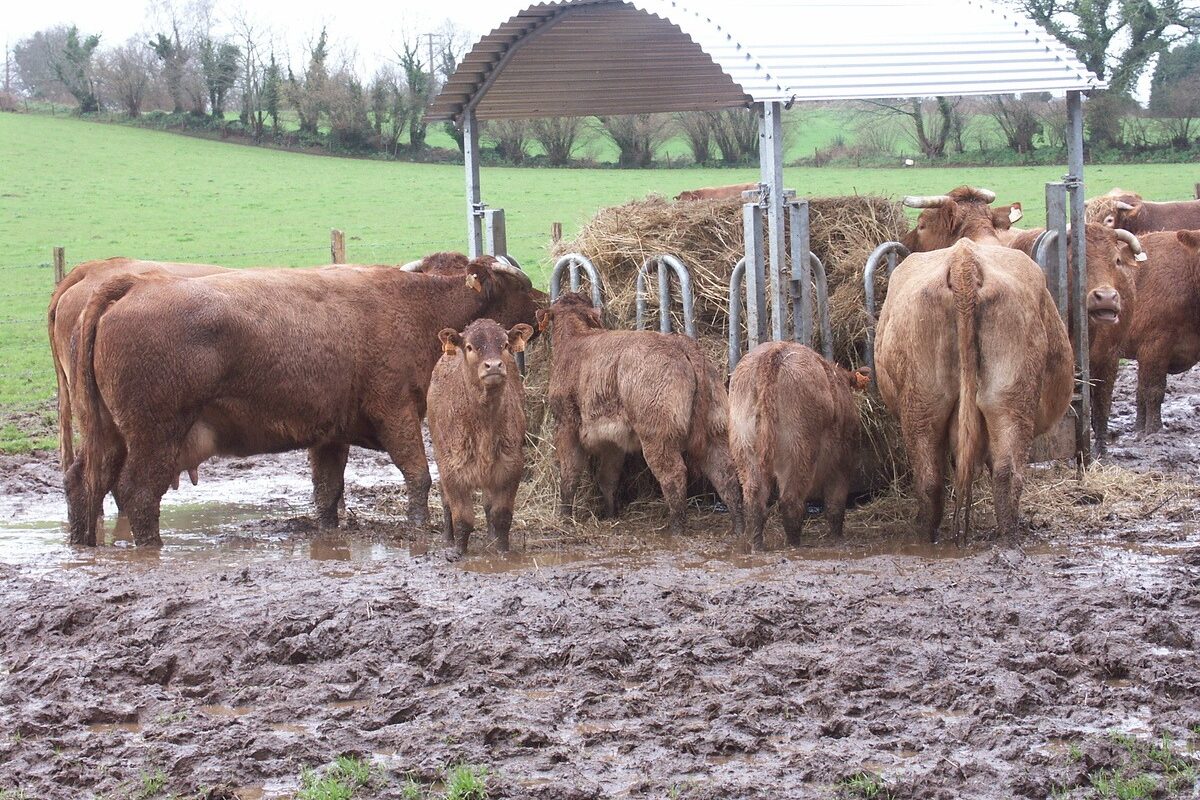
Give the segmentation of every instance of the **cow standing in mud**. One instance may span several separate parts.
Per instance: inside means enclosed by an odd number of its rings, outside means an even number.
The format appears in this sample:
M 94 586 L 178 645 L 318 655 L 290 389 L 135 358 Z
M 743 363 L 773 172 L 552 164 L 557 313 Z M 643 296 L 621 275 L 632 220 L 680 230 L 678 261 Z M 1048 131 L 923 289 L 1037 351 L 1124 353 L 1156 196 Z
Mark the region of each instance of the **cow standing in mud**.
M 524 466 L 523 447 L 526 428 L 523 385 L 513 357 L 534 334 L 528 324 L 520 323 L 507 331 L 489 318 L 473 321 L 462 333 L 448 327 L 438 334 L 445 353 L 435 366 L 428 393 L 428 420 L 435 458 L 439 469 L 444 529 L 448 541 L 456 543 L 459 551 L 465 554 L 474 525 L 474 492 L 481 489 L 489 536 L 496 540 L 501 551 L 508 551 L 514 503 Z
M 871 380 L 867 367 L 852 373 L 827 361 L 806 346 L 790 342 L 769 342 L 758 346 L 739 362 L 730 383 L 730 448 L 742 486 L 746 524 L 756 549 L 763 546 L 763 528 L 771 495 L 777 495 L 788 545 L 798 545 L 810 497 L 823 497 L 830 533 L 841 536 L 861 423 L 851 389 L 864 390 Z
M 138 544 L 158 544 L 159 502 L 175 476 L 214 455 L 249 455 L 310 447 L 318 515 L 336 524 L 347 449 L 352 444 L 387 451 L 406 479 L 410 523 L 425 525 L 430 478 L 420 429 L 431 372 L 440 352 L 435 332 L 443 327 L 457 327 L 516 303 L 531 323 L 534 310 L 529 279 L 520 271 L 487 258 L 474 261 L 463 275 L 417 275 L 388 267 L 330 267 L 325 269 L 238 271 L 188 279 L 125 275 L 108 280 L 93 293 L 84 312 L 74 374 L 85 441 L 66 478 L 73 543 L 94 544 L 103 495 L 113 489 Z
M 1087 289 L 1086 300 L 1091 408 L 1091 424 L 1097 453 L 1103 455 L 1107 448 L 1109 419 L 1119 364 L 1136 308 L 1134 277 L 1146 256 L 1137 238 L 1129 232 L 1089 223 L 1085 229 L 1085 248 Z M 1044 229 L 1011 231 L 1012 236 L 1004 237 L 1009 245 L 1032 257 L 1034 244 Z M 1073 264 L 1074 256 L 1068 247 L 1069 262 Z M 1074 270 L 1069 270 L 1069 280 L 1073 278 Z M 1073 329 L 1069 328 L 1074 343 Z
M 56 287 L 51 298 L 48 311 L 48 332 L 53 363 L 56 372 L 60 460 L 62 470 L 66 473 L 74 459 L 72 393 L 72 371 L 74 344 L 77 340 L 80 318 L 93 291 L 106 280 L 117 274 L 161 274 L 182 277 L 196 277 L 226 271 L 222 266 L 199 264 L 147 261 L 118 257 L 81 263 L 71 270 Z M 197 479 L 194 472 L 191 477 L 194 485 Z
M 589 456 L 596 461 L 595 478 L 601 492 L 606 516 L 617 515 L 616 489 L 626 455 L 640 451 L 661 488 L 669 510 L 669 528 L 672 533 L 683 532 L 689 464 L 706 477 L 731 511 L 734 534 L 741 533 L 741 494 L 728 448 L 728 397 L 718 370 L 705 358 L 697 343 L 687 336 L 646 331 L 608 331 L 587 297 L 579 293 L 565 293 L 547 310 L 537 313 L 540 328 L 550 327 L 553 358 L 549 386 L 549 406 L 555 420 L 554 444 L 560 472 L 560 514 L 570 515 L 578 485 Z
M 1138 306 L 1134 314 L 1124 355 L 1138 360 L 1137 411 L 1135 429 L 1149 434 L 1162 430 L 1161 409 L 1166 387 L 1166 375 L 1185 372 L 1200 361 L 1200 230 L 1150 233 L 1138 237 L 1149 259 L 1137 271 Z
M 1032 439 L 1059 421 L 1069 405 L 1073 381 L 1070 343 L 1040 268 L 1025 254 L 1003 246 L 994 229 L 991 192 L 962 187 L 943 197 L 906 199 L 907 205 L 926 208 L 908 241 L 917 248 L 935 242 L 938 234 L 951 245 L 931 252 L 914 252 L 893 272 L 877 326 L 875 356 L 879 392 L 890 411 L 898 416 L 920 506 L 918 526 L 935 539 L 943 513 L 943 472 L 948 450 L 955 459 L 956 529 L 959 507 L 965 509 L 964 530 L 969 531 L 970 489 L 978 464 L 985 463 L 992 471 L 997 525 L 1003 535 L 1017 532 L 1024 469 Z

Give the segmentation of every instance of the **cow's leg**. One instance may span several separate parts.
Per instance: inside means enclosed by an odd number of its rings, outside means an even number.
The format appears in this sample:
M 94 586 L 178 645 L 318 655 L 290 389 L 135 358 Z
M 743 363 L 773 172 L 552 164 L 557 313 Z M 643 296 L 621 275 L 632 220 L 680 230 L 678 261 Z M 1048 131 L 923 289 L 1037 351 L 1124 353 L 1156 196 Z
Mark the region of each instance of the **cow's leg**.
M 475 525 L 475 516 L 473 492 L 470 487 L 448 480 L 443 476 L 441 486 L 443 502 L 449 505 L 449 515 L 452 520 L 452 537 L 460 553 L 466 553 L 469 543 L 469 539 Z
M 596 456 L 596 481 L 602 496 L 603 505 L 602 518 L 614 518 L 619 514 L 618 501 L 618 488 L 622 470 L 625 460 L 625 451 L 616 447 L 607 447 Z
M 1113 357 L 1112 362 L 1098 365 L 1095 372 L 1091 374 L 1091 422 L 1097 455 L 1102 456 L 1106 454 L 1108 438 L 1108 425 L 1116 377 L 1117 359 Z
M 344 494 L 344 475 L 350 445 L 338 443 L 328 443 L 310 448 L 308 454 L 312 474 L 314 502 L 318 518 L 318 523 L 321 528 L 336 528 L 338 524 L 338 514 L 339 506 Z
M 520 472 L 516 472 L 515 479 L 506 482 L 500 486 L 485 492 L 485 511 L 487 516 L 488 532 L 489 536 L 495 540 L 499 549 L 506 553 L 510 547 L 510 531 L 513 518 L 513 510 L 520 479 Z
M 731 514 L 731 535 L 736 538 L 743 534 L 745 526 L 742 489 L 734 463 L 726 440 L 722 438 L 711 442 L 706 454 L 694 454 L 694 458 L 699 455 L 702 473 L 716 490 Z
M 1166 380 L 1166 369 L 1169 358 L 1167 348 L 1155 343 L 1149 347 L 1144 347 L 1138 351 L 1138 394 L 1140 405 L 1144 405 L 1144 425 L 1142 429 L 1145 434 L 1156 433 L 1162 429 L 1161 408 L 1165 396 Z
M 578 423 L 559 421 L 555 428 L 554 437 L 555 450 L 560 472 L 560 485 L 559 514 L 563 517 L 571 517 L 579 482 L 588 461 L 579 439 Z
M 913 474 L 914 489 L 918 502 L 917 530 L 928 535 L 931 541 L 936 541 L 944 510 L 944 468 L 946 456 L 946 425 L 943 420 L 930 425 L 928 420 L 905 419 L 902 415 L 901 429 Z
M 680 447 L 673 442 L 659 441 L 648 442 L 643 438 L 643 453 L 648 466 L 659 484 L 668 507 L 668 529 L 671 534 L 681 534 L 684 530 L 687 484 L 687 469 Z
M 135 544 L 139 546 L 161 546 L 159 523 L 161 498 L 168 490 L 177 473 L 178 456 L 174 449 L 162 444 L 131 439 L 128 444 L 128 452 L 115 487 L 115 493 L 121 506 L 128 515 L 131 530 Z
M 992 468 L 994 502 L 997 525 L 997 533 L 1001 536 L 1014 536 L 1018 533 L 1020 499 L 1023 488 L 1023 473 L 1033 435 L 1033 420 L 1012 413 L 1001 408 L 993 409 L 983 408 L 989 440 L 988 445 Z
M 823 500 L 825 507 L 825 515 L 829 531 L 834 536 L 839 537 L 843 535 L 844 520 L 850 485 L 848 474 L 849 464 L 846 469 L 836 476 L 830 476 L 826 483 L 823 495 Z
M 423 528 L 428 522 L 428 497 L 432 482 L 424 447 L 420 419 L 414 406 L 409 405 L 396 408 L 391 415 L 376 425 L 380 441 L 405 480 L 408 497 L 407 515 L 410 524 Z
M 114 489 L 124 460 L 124 451 L 122 446 L 115 451 L 103 453 L 100 465 L 101 482 L 99 495 L 94 506 L 89 505 L 85 481 L 85 448 L 80 448 L 64 477 L 64 490 L 68 505 L 68 520 L 69 542 L 74 545 L 95 546 L 101 543 L 96 539 L 103 536 L 103 498 Z M 91 514 L 96 516 L 95 537 L 89 537 L 87 530 L 88 518 Z M 118 497 L 118 509 L 122 505 Z
M 779 507 L 786 540 L 788 546 L 796 546 L 800 544 L 803 525 L 807 514 L 807 499 L 812 488 L 813 474 L 805 457 L 800 463 L 805 466 L 799 466 L 794 462 L 784 475 L 780 479 L 780 488 Z
M 441 489 L 442 498 L 443 520 L 443 531 L 446 541 L 451 544 L 454 542 L 453 523 L 453 515 L 452 510 L 446 498 L 444 485 Z

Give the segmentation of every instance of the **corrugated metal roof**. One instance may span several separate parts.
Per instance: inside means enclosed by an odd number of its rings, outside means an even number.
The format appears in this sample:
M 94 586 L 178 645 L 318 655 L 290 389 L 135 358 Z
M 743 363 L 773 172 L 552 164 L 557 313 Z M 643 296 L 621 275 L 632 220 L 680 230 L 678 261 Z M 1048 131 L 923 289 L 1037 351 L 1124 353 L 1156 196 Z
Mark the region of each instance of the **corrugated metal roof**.
M 572 0 L 528 6 L 477 42 L 431 106 L 428 120 L 456 119 L 472 101 L 480 119 L 706 110 L 749 105 L 753 102 L 854 99 L 1097 89 L 1104 86 L 1065 48 L 1033 22 L 983 0 L 685 0 Z

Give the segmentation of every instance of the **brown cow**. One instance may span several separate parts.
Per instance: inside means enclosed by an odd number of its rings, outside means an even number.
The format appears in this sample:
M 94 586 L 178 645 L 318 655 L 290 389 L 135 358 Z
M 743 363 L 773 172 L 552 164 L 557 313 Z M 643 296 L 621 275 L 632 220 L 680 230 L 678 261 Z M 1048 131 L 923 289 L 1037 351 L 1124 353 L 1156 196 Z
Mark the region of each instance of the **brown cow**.
M 684 191 L 675 196 L 675 201 L 683 201 L 741 199 L 743 192 L 757 190 L 760 185 L 756 182 L 716 187 L 708 187 Z
M 1166 387 L 1166 375 L 1185 372 L 1200 361 L 1200 230 L 1146 233 L 1138 238 L 1149 258 L 1138 268 L 1136 280 L 1138 299 L 1126 347 L 1126 356 L 1136 358 L 1138 362 L 1137 412 L 1136 429 L 1151 434 L 1162 429 L 1161 409 Z
M 183 280 L 156 276 L 116 276 L 97 288 L 85 309 L 75 369 L 85 444 L 67 476 L 68 499 L 72 507 L 72 542 L 94 545 L 102 498 L 111 488 L 129 519 L 135 543 L 158 544 L 159 503 L 173 476 L 217 454 L 246 455 L 311 447 L 317 510 L 322 519 L 336 518 L 347 444 L 386 450 L 404 475 L 409 495 L 409 521 L 424 525 L 430 479 L 420 429 L 428 383 L 439 352 L 434 332 L 444 327 L 458 327 L 514 302 L 525 305 L 525 319 L 532 321 L 535 305 L 528 296 L 529 278 L 514 268 L 485 257 L 472 263 L 467 275 L 415 275 L 388 267 L 330 267 L 321 269 L 236 271 Z
M 80 316 L 93 290 L 108 278 L 116 274 L 139 274 L 160 273 L 185 277 L 213 274 L 226 269 L 215 265 L 145 261 L 120 257 L 81 263 L 69 272 L 56 287 L 51 298 L 48 311 L 48 331 L 58 388 L 58 419 L 61 469 L 66 473 L 74 459 L 70 378 L 73 350 L 72 343 L 77 335 Z
M 755 347 L 737 366 L 730 383 L 730 448 L 742 486 L 745 521 L 755 547 L 763 546 L 763 530 L 769 498 L 777 494 L 788 545 L 798 545 L 809 497 L 823 497 L 830 531 L 840 537 L 861 426 L 851 389 L 865 389 L 871 378 L 866 366 L 852 373 L 829 362 L 804 345 L 791 342 L 768 342 Z
M 481 490 L 489 535 L 497 540 L 500 549 L 507 552 L 515 498 L 524 466 L 522 451 L 526 429 L 523 386 L 512 353 L 522 351 L 534 330 L 522 322 L 507 331 L 491 319 L 473 321 L 461 334 L 452 328 L 443 329 L 439 335 L 445 353 L 434 368 L 428 392 L 428 420 L 435 458 L 439 469 L 445 535 L 463 554 L 467 551 L 470 534 L 474 529 L 474 491 Z
M 1091 383 L 1091 422 L 1097 452 L 1102 455 L 1106 452 L 1108 436 L 1108 422 L 1119 363 L 1135 312 L 1136 298 L 1132 275 L 1136 274 L 1138 261 L 1147 259 L 1138 240 L 1129 231 L 1115 230 L 1097 224 L 1088 224 L 1085 229 L 1089 372 Z M 1021 230 L 1009 239 L 1008 245 L 1032 257 L 1034 244 L 1043 229 Z M 1069 264 L 1074 262 L 1074 256 L 1068 251 Z
M 1200 200 L 1165 202 L 1144 201 L 1140 196 L 1115 189 L 1107 195 L 1088 201 L 1086 217 L 1089 222 L 1095 222 L 1114 228 L 1127 230 L 1137 235 L 1153 232 L 1182 230 L 1200 228 Z
M 918 525 L 935 539 L 943 511 L 943 471 L 948 449 L 955 458 L 955 526 L 958 530 L 958 508 L 966 508 L 963 530 L 970 531 L 971 481 L 980 462 L 988 464 L 993 476 L 996 518 L 1001 534 L 1013 534 L 1017 530 L 1024 469 L 1032 439 L 1055 424 L 1069 406 L 1074 378 L 1067 332 L 1050 295 L 1041 269 L 1027 255 L 1009 248 L 984 246 L 964 237 L 947 249 L 910 255 L 892 275 L 876 332 L 875 359 L 879 390 L 886 405 L 899 419 L 920 506 Z
M 689 463 L 708 479 L 730 510 L 735 536 L 741 529 L 741 496 L 728 447 L 728 397 L 718 370 L 707 361 L 697 343 L 687 336 L 646 331 L 605 330 L 601 317 L 583 293 L 565 293 L 547 310 L 537 312 L 540 329 L 552 325 L 552 364 L 549 387 L 549 406 L 556 422 L 554 441 L 560 472 L 560 514 L 570 515 L 581 475 L 589 456 L 596 460 L 595 479 L 603 496 L 605 516 L 617 515 L 616 488 L 626 454 L 641 451 L 668 504 L 670 531 L 683 531 Z
M 900 239 L 910 252 L 925 252 L 949 247 L 962 238 L 968 238 L 982 244 L 1002 244 L 996 233 L 1008 229 L 1023 216 L 1020 202 L 995 208 L 990 207 L 996 196 L 990 190 L 965 186 L 954 189 L 948 195 L 904 197 L 905 206 L 923 209 L 915 226 Z

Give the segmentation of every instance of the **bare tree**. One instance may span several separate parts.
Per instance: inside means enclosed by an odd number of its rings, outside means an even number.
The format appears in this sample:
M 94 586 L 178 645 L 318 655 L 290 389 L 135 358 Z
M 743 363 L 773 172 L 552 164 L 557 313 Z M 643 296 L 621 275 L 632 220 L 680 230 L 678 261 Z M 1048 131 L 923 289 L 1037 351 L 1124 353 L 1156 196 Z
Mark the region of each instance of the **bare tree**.
M 103 55 L 99 71 L 107 94 L 111 98 L 131 117 L 139 116 L 151 83 L 153 70 L 152 55 L 141 39 L 132 39 L 124 44 Z
M 15 70 L 15 86 L 25 96 L 32 99 L 61 103 L 70 102 L 73 98 L 58 78 L 53 67 L 54 54 L 63 50 L 68 29 L 65 25 L 39 31 L 18 42 L 13 49 L 13 58 Z
M 1200 79 L 1200 72 L 1194 72 L 1187 77 L 1174 83 L 1166 93 L 1165 113 L 1162 123 L 1172 146 L 1178 149 L 1188 149 L 1191 145 L 1194 136 L 1200 132 Z
M 238 87 L 240 91 L 241 106 L 239 118 L 249 129 L 257 141 L 263 137 L 268 113 L 265 102 L 266 83 L 269 66 L 263 59 L 261 41 L 266 35 L 243 11 L 233 18 L 231 26 L 240 52 L 240 73 L 238 77 Z
M 984 100 L 984 111 L 994 119 L 1001 130 L 1009 148 L 1018 153 L 1029 153 L 1035 149 L 1035 139 L 1042 131 L 1042 122 L 1038 114 L 1038 108 L 1041 104 L 1025 96 L 1009 95 L 993 95 Z
M 713 117 L 709 112 L 681 112 L 676 115 L 676 124 L 686 139 L 694 161 L 698 165 L 705 165 L 711 158 L 711 151 L 713 135 Z
M 372 80 L 370 91 L 373 121 L 375 131 L 382 149 L 394 156 L 398 149 L 400 139 L 407 126 L 408 108 L 402 80 L 393 67 L 387 66 L 377 70 Z
M 412 111 L 408 116 L 409 146 L 412 151 L 421 151 L 426 145 L 427 124 L 424 119 L 424 111 L 432 100 L 434 87 L 427 65 L 421 61 L 419 54 L 420 46 L 419 41 L 405 41 L 401 51 L 397 53 L 407 93 L 406 104 Z
M 902 121 L 906 133 L 912 140 L 920 152 L 928 158 L 943 158 L 955 127 L 954 111 L 960 99 L 939 96 L 931 100 L 923 98 L 908 98 L 892 100 L 864 101 L 864 111 L 875 117 Z
M 551 166 L 564 166 L 569 163 L 583 127 L 583 119 L 578 117 L 553 117 L 535 119 L 530 122 L 530 133 L 543 149 Z
M 310 45 L 308 65 L 304 73 L 297 77 L 289 67 L 287 72 L 286 93 L 289 102 L 298 113 L 300 132 L 312 135 L 317 134 L 321 117 L 325 112 L 325 93 L 329 78 L 327 64 L 329 54 L 327 32 L 323 27 L 316 42 Z
M 711 113 L 713 139 L 721 155 L 722 162 L 728 164 L 744 163 L 757 160 L 759 153 L 759 139 L 758 116 L 747 109 L 727 109 Z
M 622 167 L 644 168 L 650 166 L 656 152 L 671 135 L 670 117 L 665 115 L 637 114 L 630 115 L 598 117 L 599 131 L 617 146 L 619 152 L 618 165 Z
M 532 138 L 530 121 L 522 119 L 493 120 L 487 124 L 487 132 L 495 141 L 498 154 L 503 158 L 514 164 L 522 164 L 527 156 L 528 141 Z

